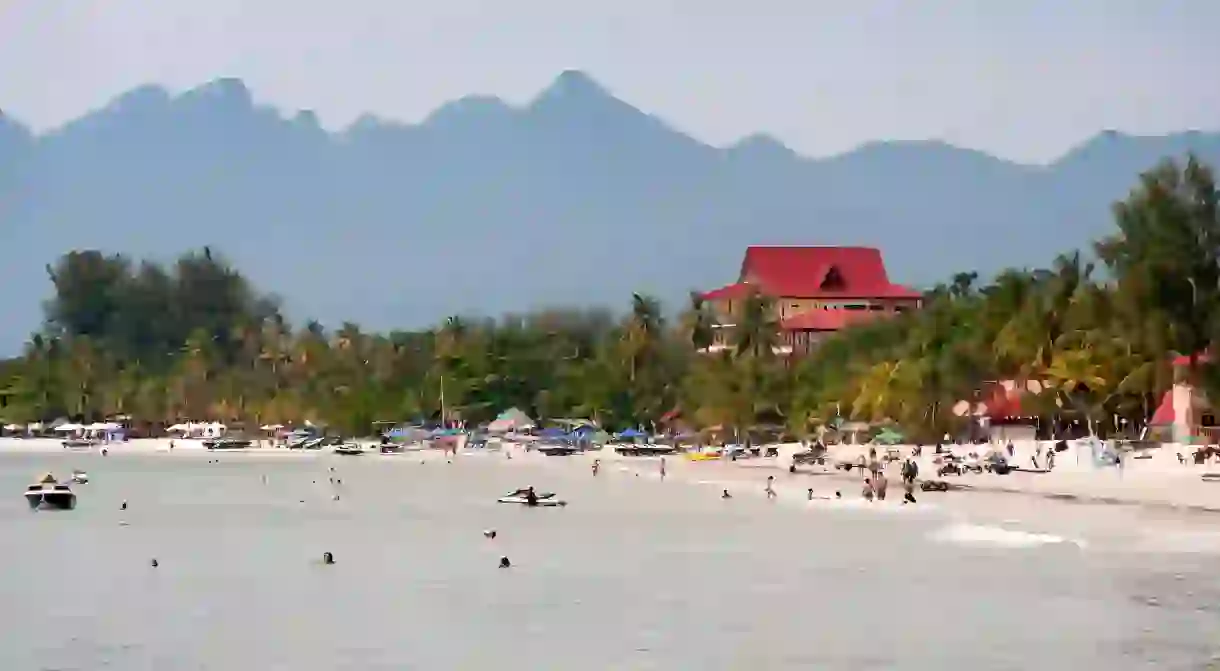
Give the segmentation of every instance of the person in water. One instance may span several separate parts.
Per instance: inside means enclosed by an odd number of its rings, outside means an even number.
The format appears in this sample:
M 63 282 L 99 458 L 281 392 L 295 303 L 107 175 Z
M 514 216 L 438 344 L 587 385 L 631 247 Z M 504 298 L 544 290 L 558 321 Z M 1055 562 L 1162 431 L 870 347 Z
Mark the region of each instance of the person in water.
M 904 480 L 903 486 L 904 490 L 903 504 L 912 503 L 916 503 L 916 499 L 913 495 L 914 487 L 914 479 Z
M 600 459 L 594 459 L 592 466 L 592 474 L 595 478 L 598 474 L 600 469 Z
M 723 491 L 722 489 L 722 494 L 721 498 L 724 499 L 731 499 L 732 497 L 728 490 L 724 489 Z
M 659 474 L 662 481 L 666 478 L 666 461 L 664 457 L 661 457 L 659 464 Z
M 864 478 L 861 494 L 866 501 L 872 502 L 874 498 L 874 492 L 872 483 L 869 478 Z
M 538 498 L 533 487 L 532 486 L 527 489 L 525 496 L 526 500 L 526 504 L 529 506 L 538 506 Z
M 768 499 L 774 499 L 778 496 L 774 488 L 774 476 L 768 476 L 765 491 Z

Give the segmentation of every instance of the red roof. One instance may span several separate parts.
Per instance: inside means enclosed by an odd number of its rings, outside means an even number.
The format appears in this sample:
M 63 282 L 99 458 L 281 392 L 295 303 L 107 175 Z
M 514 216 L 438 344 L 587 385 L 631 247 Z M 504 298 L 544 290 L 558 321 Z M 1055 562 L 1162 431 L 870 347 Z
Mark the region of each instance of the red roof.
M 1186 367 L 1190 365 L 1190 357 L 1187 355 L 1183 355 L 1176 357 L 1173 361 L 1173 365 L 1176 367 Z M 1196 364 L 1211 363 L 1211 357 L 1210 352 L 1204 352 L 1196 356 Z
M 782 320 L 780 324 L 780 329 L 802 331 L 806 330 L 821 331 L 836 331 L 854 325 L 871 322 L 887 313 L 880 312 L 839 309 L 812 309 Z
M 748 296 L 752 293 L 758 290 L 758 288 L 748 284 L 740 283 L 734 283 L 705 293 L 701 296 L 705 300 L 722 300 L 726 299 L 731 300 L 742 299 Z
M 1019 387 L 1007 388 L 1003 383 L 991 383 L 983 402 L 985 410 L 983 415 L 993 420 L 1017 419 L 1025 416 L 1022 411 L 1022 398 L 1027 392 Z
M 910 288 L 890 283 L 879 249 L 864 247 L 776 247 L 752 246 L 747 249 L 742 263 L 739 281 L 759 286 L 765 293 L 780 297 L 808 298 L 919 298 L 921 293 Z
M 1150 421 L 1150 425 L 1158 426 L 1173 425 L 1175 418 L 1175 412 L 1173 402 L 1172 390 L 1164 393 L 1160 404 L 1155 411 Z

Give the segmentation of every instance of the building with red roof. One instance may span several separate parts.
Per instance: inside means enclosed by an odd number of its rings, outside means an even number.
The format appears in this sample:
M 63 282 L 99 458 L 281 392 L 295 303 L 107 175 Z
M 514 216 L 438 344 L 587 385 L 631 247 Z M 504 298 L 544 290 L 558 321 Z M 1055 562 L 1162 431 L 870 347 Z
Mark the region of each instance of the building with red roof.
M 714 351 L 730 347 L 731 330 L 742 303 L 756 291 L 774 299 L 774 318 L 781 327 L 784 353 L 805 353 L 823 337 L 850 326 L 865 323 L 903 311 L 920 307 L 923 297 L 919 291 L 890 282 L 879 249 L 865 247 L 803 247 L 751 246 L 746 250 L 736 282 L 703 294 L 720 322 L 715 342 L 710 350 Z

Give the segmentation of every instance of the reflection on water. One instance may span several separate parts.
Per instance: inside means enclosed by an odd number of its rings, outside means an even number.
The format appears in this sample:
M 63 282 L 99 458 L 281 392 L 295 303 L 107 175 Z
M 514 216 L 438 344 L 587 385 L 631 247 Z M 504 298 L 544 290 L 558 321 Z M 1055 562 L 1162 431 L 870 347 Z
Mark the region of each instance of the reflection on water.
M 961 520 L 939 510 L 887 515 L 847 506 L 774 505 L 752 496 L 722 502 L 715 488 L 657 482 L 608 472 L 593 480 L 584 469 L 539 468 L 468 457 L 452 465 L 382 457 L 301 459 L 224 455 L 216 465 L 201 457 L 0 455 L 0 486 L 11 495 L 0 507 L 0 534 L 6 569 L 0 576 L 0 597 L 6 605 L 0 656 L 3 669 L 393 669 L 945 669 L 1205 668 L 1220 640 L 1214 557 L 1185 552 L 1132 552 L 1126 543 L 1100 541 L 1089 533 L 1089 511 L 1068 512 L 1071 529 L 1019 528 L 1018 520 Z M 28 478 L 47 470 L 65 474 L 82 466 L 91 476 L 75 512 L 29 512 L 20 496 Z M 495 503 L 495 497 L 525 484 L 559 493 L 573 503 L 565 509 L 532 510 Z M 956 540 L 990 534 L 1004 542 L 945 542 L 945 529 L 955 529 Z M 1087 545 L 1041 542 L 1052 535 L 1087 541 Z M 328 466 L 337 467 L 343 485 L 330 484 Z M 497 569 L 500 555 L 512 557 L 512 569 Z M 335 553 L 335 566 L 321 565 L 326 550 Z

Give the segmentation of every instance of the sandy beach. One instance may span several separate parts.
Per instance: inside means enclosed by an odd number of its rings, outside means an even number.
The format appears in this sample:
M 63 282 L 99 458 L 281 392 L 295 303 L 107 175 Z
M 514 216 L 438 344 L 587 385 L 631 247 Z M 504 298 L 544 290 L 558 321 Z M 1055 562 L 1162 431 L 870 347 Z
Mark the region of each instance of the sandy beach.
M 952 484 L 955 494 L 986 493 L 1104 505 L 1126 505 L 1220 512 L 1220 482 L 1204 481 L 1204 473 L 1220 473 L 1220 464 L 1179 464 L 1177 453 L 1187 454 L 1190 449 L 1167 444 L 1145 458 L 1126 457 L 1123 468 L 1094 466 L 1075 444 L 1059 456 L 1054 470 L 1046 473 L 1014 472 L 1003 476 L 987 473 L 937 477 L 931 449 L 926 446 L 918 462 L 921 479 L 940 479 Z M 829 447 L 827 466 L 798 466 L 795 473 L 788 472 L 793 453 L 801 449 L 798 443 L 779 445 L 779 457 L 726 460 L 693 461 L 680 454 L 665 458 L 666 480 L 729 490 L 735 495 L 763 495 L 767 476 L 775 476 L 774 489 L 783 500 L 806 499 L 811 488 L 818 499 L 832 498 L 837 490 L 847 499 L 859 499 L 862 480 L 859 470 L 848 472 L 832 468 L 829 464 L 855 461 L 869 452 L 866 445 L 837 445 Z M 505 442 L 478 457 L 502 459 L 508 465 L 529 463 L 554 468 L 589 470 L 597 459 L 607 473 L 617 471 L 644 478 L 660 478 L 660 458 L 619 456 L 612 445 L 573 456 L 549 457 L 527 449 L 524 443 Z M 312 459 L 336 457 L 328 450 L 314 451 L 288 450 L 264 440 L 259 447 L 242 450 L 208 451 L 200 440 L 160 438 L 132 440 L 105 445 L 110 455 L 154 455 L 177 458 L 274 459 Z M 0 438 L 0 453 L 96 453 L 102 448 L 66 449 L 57 438 Z M 452 458 L 440 450 L 425 450 L 392 455 L 365 454 L 364 459 L 442 461 Z M 891 463 L 885 471 L 890 482 L 889 503 L 899 504 L 902 493 L 898 462 Z M 1026 464 L 1039 446 L 1045 454 L 1051 443 L 1017 445 L 1013 463 Z M 970 451 L 985 452 L 989 446 L 952 446 L 954 452 L 963 456 Z M 931 501 L 946 499 L 941 492 L 916 492 L 917 499 Z M 892 446 L 903 459 L 911 455 L 914 446 Z M 476 452 L 462 452 L 455 459 L 476 457 Z M 368 449 L 376 449 L 374 441 L 362 441 Z

